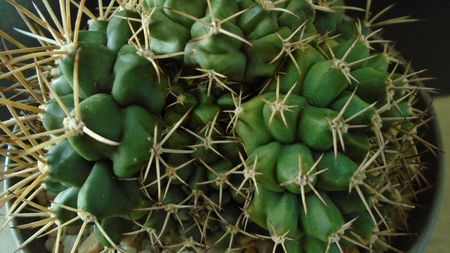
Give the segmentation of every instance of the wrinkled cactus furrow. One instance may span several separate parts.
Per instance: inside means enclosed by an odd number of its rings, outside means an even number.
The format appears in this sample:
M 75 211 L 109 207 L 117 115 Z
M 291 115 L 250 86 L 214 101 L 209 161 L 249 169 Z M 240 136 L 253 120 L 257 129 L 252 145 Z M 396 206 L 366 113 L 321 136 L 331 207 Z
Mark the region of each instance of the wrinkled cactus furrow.
M 0 79 L 11 84 L 0 91 L 0 103 L 12 116 L 2 122 L 0 154 L 8 158 L 7 171 L 0 175 L 12 182 L 0 198 L 0 204 L 10 203 L 5 224 L 19 217 L 30 217 L 36 219 L 16 227 L 36 230 L 19 248 L 24 248 L 33 240 L 45 236 L 47 250 L 55 252 L 124 252 L 165 252 L 318 253 L 397 252 L 394 237 L 408 234 L 409 211 L 415 206 L 416 197 L 429 183 L 422 173 L 426 166 L 422 155 L 427 152 L 435 154 L 437 148 L 421 137 L 429 118 L 427 111 L 418 106 L 419 91 L 431 89 L 420 86 L 422 71 L 414 72 L 380 35 L 382 26 L 413 21 L 407 17 L 380 21 L 381 16 L 371 13 L 371 0 L 364 9 L 345 5 L 344 0 L 297 0 L 281 1 L 259 0 L 134 0 L 98 1 L 98 9 L 87 9 L 85 0 L 78 3 L 60 0 L 58 10 L 44 0 L 42 9 L 28 10 L 15 1 L 9 1 L 28 24 L 30 31 L 16 30 L 40 43 L 35 47 L 27 47 L 2 31 L 6 49 L 1 53 Z

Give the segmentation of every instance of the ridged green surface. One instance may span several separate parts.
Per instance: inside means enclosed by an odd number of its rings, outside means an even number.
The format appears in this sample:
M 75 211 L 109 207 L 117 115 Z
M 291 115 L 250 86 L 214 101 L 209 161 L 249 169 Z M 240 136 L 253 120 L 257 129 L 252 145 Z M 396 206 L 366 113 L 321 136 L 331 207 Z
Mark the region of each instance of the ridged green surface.
M 337 8 L 332 13 L 303 0 L 295 0 L 275 6 L 270 1 L 226 0 L 184 2 L 173 0 L 148 0 L 137 6 L 126 4 L 105 20 L 90 21 L 88 29 L 80 31 L 77 42 L 63 48 L 69 51 L 49 67 L 53 78 L 42 115 L 43 128 L 52 132 L 49 142 L 54 142 L 37 166 L 41 173 L 48 173 L 43 184 L 50 198 L 57 197 L 51 207 L 59 223 L 78 217 L 71 229 L 83 231 L 89 228 L 104 247 L 115 247 L 123 238 L 122 234 L 137 230 L 149 230 L 149 240 L 178 249 L 177 243 L 187 239 L 195 241 L 215 253 L 237 248 L 252 249 L 261 241 L 271 241 L 274 247 L 289 253 L 305 253 L 353 251 L 369 246 L 376 252 L 387 252 L 392 241 L 379 230 L 405 231 L 409 216 L 403 212 L 415 203 L 413 196 L 425 181 L 420 177 L 428 157 L 421 154 L 420 126 L 426 119 L 422 102 L 417 103 L 414 84 L 420 80 L 408 75 L 409 68 L 388 51 L 377 53 L 382 49 L 370 24 L 347 18 L 341 7 L 343 1 L 332 2 L 327 8 Z

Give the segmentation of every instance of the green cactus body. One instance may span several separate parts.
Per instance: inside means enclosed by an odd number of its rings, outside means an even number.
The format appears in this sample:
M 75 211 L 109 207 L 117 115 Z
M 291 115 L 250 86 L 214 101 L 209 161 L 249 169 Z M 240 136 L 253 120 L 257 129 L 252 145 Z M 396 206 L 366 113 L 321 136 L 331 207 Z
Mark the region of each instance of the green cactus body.
M 66 19 L 55 23 L 56 27 L 35 35 L 43 47 L 13 50 L 1 55 L 0 78 L 19 83 L 1 91 L 0 103 L 9 109 L 14 119 L 0 124 L 5 133 L 0 136 L 11 147 L 0 152 L 9 156 L 13 173 L 20 181 L 0 202 L 21 200 L 38 212 L 37 216 L 50 215 L 44 222 L 29 225 L 46 224 L 38 236 L 54 227 L 58 238 L 65 235 L 65 226 L 77 232 L 77 241 L 72 250 L 91 232 L 106 251 L 131 246 L 140 252 L 171 253 L 179 252 L 302 253 L 386 252 L 391 239 L 380 231 L 402 232 L 406 212 L 421 182 L 422 163 L 416 141 L 423 114 L 415 106 L 416 86 L 402 64 L 391 66 L 395 59 L 388 49 L 377 53 L 372 25 L 347 16 L 344 0 L 299 0 L 281 1 L 259 0 L 147 0 L 143 1 L 122 1 L 98 8 L 98 17 L 83 7 L 86 1 L 81 0 L 75 28 Z M 81 22 L 86 14 L 91 19 L 86 30 Z M 60 9 L 68 18 L 71 7 L 63 5 Z M 36 69 L 35 75 L 29 77 L 24 73 Z M 39 204 L 28 202 L 43 199 L 48 202 Z M 30 59 L 35 59 L 34 66 L 26 65 Z M 46 20 L 37 24 L 44 30 Z M 43 40 L 44 33 L 54 36 Z M 25 208 L 16 203 L 12 208 Z M 41 19 L 33 15 L 30 20 Z
M 77 153 L 73 149 L 68 141 L 64 141 L 59 143 L 52 147 L 47 154 L 47 160 L 50 177 L 55 180 L 67 185 L 77 187 L 81 187 L 90 173 L 92 165 Z
M 77 200 L 79 192 L 80 189 L 75 187 L 71 187 L 61 192 L 56 196 L 54 200 L 54 204 L 51 206 L 53 211 L 55 212 L 55 215 L 59 221 L 63 223 L 69 221 L 77 216 L 77 214 L 66 209 L 65 209 L 64 205 L 69 207 L 74 208 L 77 206 Z
M 313 65 L 306 76 L 303 86 L 303 94 L 305 97 L 311 104 L 322 107 L 328 106 L 348 85 L 348 82 L 345 77 L 341 70 L 337 68 L 334 61 L 322 61 L 324 62 L 319 62 Z
M 310 194 L 307 198 L 308 208 L 311 212 L 307 214 L 303 212 L 301 214 L 303 226 L 306 235 L 310 236 L 325 242 L 328 242 L 329 237 L 338 231 L 340 227 L 344 224 L 344 219 L 338 208 L 334 204 L 325 194 L 321 194 L 325 202 L 323 204 L 321 200 L 314 195 Z

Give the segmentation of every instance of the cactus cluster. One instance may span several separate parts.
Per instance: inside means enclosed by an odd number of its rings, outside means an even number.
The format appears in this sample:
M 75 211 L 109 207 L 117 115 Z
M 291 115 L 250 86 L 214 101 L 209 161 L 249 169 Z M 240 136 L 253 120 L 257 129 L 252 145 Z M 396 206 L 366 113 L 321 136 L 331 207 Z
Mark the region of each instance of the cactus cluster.
M 252 0 L 137 0 L 98 2 L 98 13 L 85 7 L 86 1 L 59 0 L 59 12 L 52 8 L 47 0 L 42 1 L 47 10 L 29 11 L 13 0 L 12 4 L 27 23 L 30 31 L 17 30 L 41 43 L 36 47 L 27 47 L 2 31 L 2 36 L 13 48 L 0 52 L 1 66 L 0 78 L 12 84 L 0 91 L 0 103 L 10 112 L 11 118 L 1 123 L 2 135 L 0 154 L 8 158 L 7 169 L 2 178 L 12 181 L 7 190 L 1 194 L 1 204 L 10 203 L 6 222 L 25 217 L 36 219 L 16 227 L 37 229 L 20 247 L 25 247 L 36 238 L 47 236 L 54 242 L 47 248 L 54 252 L 75 252 L 93 237 L 98 252 L 225 252 L 259 253 L 276 252 L 295 253 L 402 252 L 392 245 L 392 236 L 407 235 L 408 211 L 414 207 L 414 198 L 427 182 L 422 173 L 424 167 L 419 146 L 434 153 L 435 147 L 420 137 L 421 127 L 426 126 L 428 113 L 416 106 L 422 78 L 397 56 L 389 42 L 380 38 L 381 26 L 412 21 L 407 17 L 379 21 L 381 14 L 371 14 L 371 0 L 364 9 L 345 5 L 343 0 L 292 0 L 288 1 Z M 70 236 L 74 237 L 72 244 L 62 243 Z

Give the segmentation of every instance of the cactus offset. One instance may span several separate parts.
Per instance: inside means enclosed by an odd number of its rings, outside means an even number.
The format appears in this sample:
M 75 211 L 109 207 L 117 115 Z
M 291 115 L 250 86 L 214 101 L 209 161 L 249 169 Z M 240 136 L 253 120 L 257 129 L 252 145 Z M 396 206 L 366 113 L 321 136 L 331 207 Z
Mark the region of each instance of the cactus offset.
M 98 16 L 85 7 L 86 0 L 75 3 L 60 1 L 60 13 L 56 13 L 44 0 L 49 17 L 36 7 L 36 15 L 14 1 L 9 1 L 30 25 L 30 32 L 17 30 L 37 40 L 41 46 L 28 48 L 2 32 L 4 38 L 13 48 L 0 53 L 3 64 L 0 78 L 12 82 L 8 88 L 2 89 L 0 103 L 9 110 L 12 118 L 1 123 L 3 142 L 0 155 L 8 157 L 8 169 L 1 177 L 13 182 L 1 196 L 1 204 L 11 203 L 5 224 L 18 217 L 32 217 L 38 220 L 17 227 L 38 229 L 19 247 L 24 248 L 33 240 L 45 235 L 55 237 L 53 252 L 76 251 L 91 233 L 106 251 L 149 250 L 141 252 L 284 252 L 288 253 L 349 252 L 402 252 L 391 245 L 391 236 L 407 234 L 408 210 L 414 207 L 414 195 L 427 183 L 422 174 L 424 166 L 418 148 L 419 144 L 434 154 L 436 148 L 417 134 L 427 122 L 427 113 L 415 107 L 421 79 L 390 49 L 390 43 L 379 38 L 379 26 L 414 21 L 408 18 L 380 21 L 370 15 L 371 0 L 367 2 L 364 19 L 350 18 L 345 10 L 362 11 L 341 1 L 319 0 L 272 1 L 268 0 L 155 0 L 98 2 Z M 76 237 L 70 249 L 64 248 L 61 242 L 68 236 Z M 85 29 L 81 23 L 85 17 L 90 19 Z

